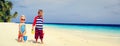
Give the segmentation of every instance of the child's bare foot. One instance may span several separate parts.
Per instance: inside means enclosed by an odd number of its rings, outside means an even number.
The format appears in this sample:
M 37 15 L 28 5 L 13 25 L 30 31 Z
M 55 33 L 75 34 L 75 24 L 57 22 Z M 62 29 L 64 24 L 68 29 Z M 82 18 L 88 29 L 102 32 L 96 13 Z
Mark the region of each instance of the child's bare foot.
M 18 41 L 18 42 L 22 42 L 19 38 Z
M 24 40 L 21 41 L 24 42 Z
M 36 40 L 35 43 L 38 43 Z
M 21 42 L 24 42 L 23 38 L 21 38 Z
M 44 44 L 42 40 L 41 43 L 42 44 Z
M 20 40 L 17 41 L 20 42 Z

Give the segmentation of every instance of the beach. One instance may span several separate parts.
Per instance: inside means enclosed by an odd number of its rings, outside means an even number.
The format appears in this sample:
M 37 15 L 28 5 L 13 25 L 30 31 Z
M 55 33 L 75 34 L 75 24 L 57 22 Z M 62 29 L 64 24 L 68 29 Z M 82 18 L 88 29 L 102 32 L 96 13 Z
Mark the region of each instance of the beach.
M 71 30 L 67 29 L 63 29 L 55 27 L 45 26 L 44 27 L 44 44 L 36 43 L 34 43 L 35 39 L 34 40 L 34 36 L 35 35 L 31 34 L 31 30 L 32 26 L 31 24 L 26 24 L 26 28 L 27 34 L 25 35 L 29 37 L 28 38 L 26 42 L 17 42 L 18 32 L 19 27 L 18 29 L 18 23 L 0 23 L 0 46 L 119 46 L 120 44 L 120 34 L 103 33 L 95 32 L 84 31 L 80 31 L 74 30 L 74 31 L 70 29 Z M 40 40 L 37 41 L 40 42 Z

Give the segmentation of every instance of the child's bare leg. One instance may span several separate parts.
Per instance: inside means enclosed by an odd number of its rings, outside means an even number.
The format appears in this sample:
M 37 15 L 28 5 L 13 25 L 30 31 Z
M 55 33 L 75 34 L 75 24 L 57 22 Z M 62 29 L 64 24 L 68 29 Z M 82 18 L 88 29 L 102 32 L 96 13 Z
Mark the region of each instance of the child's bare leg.
M 24 42 L 23 37 L 21 39 L 22 42 Z
M 20 40 L 19 39 L 19 35 L 18 38 L 18 43 Z
M 41 44 L 43 44 L 43 38 L 39 39 L 41 40 Z
M 36 44 L 38 40 L 39 39 L 36 39 Z
M 19 30 L 18 41 L 19 42 L 20 42 L 21 36 L 20 37 L 20 32 Z
M 21 37 L 19 37 L 18 40 L 18 42 L 21 42 Z
M 20 41 L 23 42 L 23 35 L 20 36 Z

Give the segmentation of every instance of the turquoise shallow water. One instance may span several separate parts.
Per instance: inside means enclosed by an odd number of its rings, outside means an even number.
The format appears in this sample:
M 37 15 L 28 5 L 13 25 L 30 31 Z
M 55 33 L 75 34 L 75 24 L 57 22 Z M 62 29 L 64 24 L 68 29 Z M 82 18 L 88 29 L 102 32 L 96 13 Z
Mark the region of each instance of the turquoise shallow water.
M 88 25 L 69 25 L 55 24 L 44 24 L 44 27 L 51 27 L 63 29 L 76 30 L 81 31 L 85 30 L 84 31 L 97 32 L 103 32 L 106 33 L 104 32 L 109 33 L 115 33 L 120 34 L 120 26 L 102 26 Z
M 44 27 L 46 27 L 50 28 L 48 27 L 52 28 L 50 27 L 54 28 L 65 29 L 75 31 L 73 30 L 78 31 L 85 31 L 94 32 L 107 33 L 120 34 L 120 25 L 116 25 L 112 24 L 114 25 L 109 24 L 111 25 L 106 24 L 108 25 L 104 24 L 63 24 L 59 23 L 61 24 L 57 23 L 47 23 L 49 24 L 44 24 Z M 27 22 L 29 24 L 33 24 L 31 22 Z

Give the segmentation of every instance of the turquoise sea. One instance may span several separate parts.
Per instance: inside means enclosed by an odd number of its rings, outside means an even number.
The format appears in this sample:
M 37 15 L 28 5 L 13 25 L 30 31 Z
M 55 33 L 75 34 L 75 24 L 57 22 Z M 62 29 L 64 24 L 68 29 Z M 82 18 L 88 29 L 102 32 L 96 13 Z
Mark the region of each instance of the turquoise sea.
M 44 27 L 52 27 L 56 28 L 65 29 L 73 30 L 74 32 L 74 30 L 81 31 L 89 31 L 92 32 L 90 31 L 96 32 L 100 32 L 109 33 L 113 33 L 117 34 L 115 33 L 120 34 L 120 25 L 108 25 L 94 24 L 44 24 Z
M 52 27 L 62 29 L 66 29 L 74 31 L 74 30 L 77 31 L 75 30 L 79 31 L 83 31 L 96 32 L 105 33 L 109 33 L 120 34 L 120 25 L 110 24 L 77 24 L 71 23 L 73 24 L 63 23 L 46 23 L 45 22 L 44 27 L 50 27 L 51 28 Z M 31 24 L 33 23 L 28 23 Z

